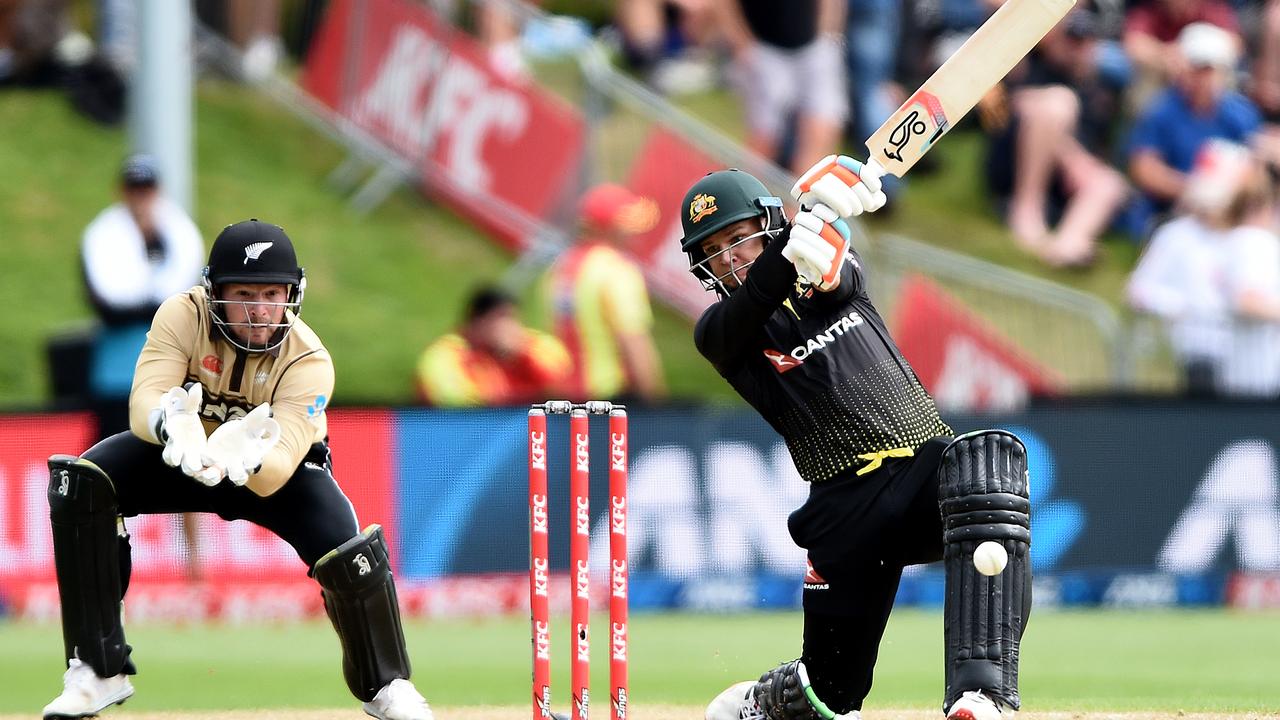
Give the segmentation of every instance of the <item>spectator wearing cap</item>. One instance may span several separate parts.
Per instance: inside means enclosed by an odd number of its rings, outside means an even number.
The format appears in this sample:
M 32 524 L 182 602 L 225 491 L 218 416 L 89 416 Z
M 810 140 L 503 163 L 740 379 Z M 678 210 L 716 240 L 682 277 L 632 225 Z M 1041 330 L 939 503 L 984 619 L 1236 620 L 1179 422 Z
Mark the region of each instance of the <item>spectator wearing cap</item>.
M 654 401 L 666 394 L 660 361 L 651 335 L 653 317 L 642 269 L 624 250 L 631 239 L 655 228 L 658 218 L 657 204 L 617 184 L 602 184 L 589 190 L 580 203 L 581 238 L 558 258 L 546 275 L 543 292 L 554 331 L 568 349 L 573 359 L 573 375 L 566 389 L 570 399 L 626 400 Z
M 417 385 L 420 398 L 428 404 L 444 407 L 493 406 L 529 403 L 560 395 L 571 370 L 571 359 L 563 344 L 553 336 L 524 326 L 518 319 L 515 298 L 499 288 L 485 286 L 474 291 L 468 301 L 462 322 L 458 329 L 432 342 L 422 353 L 417 366 Z
M 1185 28 L 1193 24 L 1208 24 L 1226 31 L 1233 40 L 1237 56 L 1241 48 L 1237 15 L 1229 3 L 1220 0 L 1155 0 L 1134 5 L 1126 12 L 1122 46 L 1135 67 L 1136 76 L 1129 90 L 1129 110 L 1136 116 L 1162 87 L 1178 80 L 1186 68 L 1186 56 L 1178 39 Z
M 1106 90 L 1101 87 L 1094 58 L 1096 49 L 1096 19 L 1092 13 L 1078 8 L 1043 38 L 1023 65 L 1005 82 L 1003 98 L 998 103 L 984 97 L 985 110 L 980 115 L 991 138 L 987 161 L 987 185 L 1004 204 L 1007 223 L 1019 245 L 1053 266 L 1082 266 L 1093 260 L 1096 241 L 1130 191 L 1122 175 L 1102 160 L 1105 120 L 1088 114 L 1092 111 L 1109 115 Z
M 155 310 L 167 297 L 186 290 L 198 282 L 204 258 L 204 246 L 197 227 L 183 209 L 162 195 L 155 159 L 145 155 L 133 155 L 125 161 L 120 174 L 120 200 L 99 213 L 84 231 L 80 258 L 88 297 L 101 325 L 94 347 L 90 373 L 90 391 L 99 405 L 101 430 L 107 435 L 127 428 L 127 401 L 135 365 Z
M 1127 155 L 1129 175 L 1142 194 L 1130 219 L 1130 230 L 1142 236 L 1153 219 L 1168 212 L 1174 201 L 1184 193 L 1188 173 L 1204 143 L 1211 138 L 1218 138 L 1246 146 L 1251 145 L 1260 128 L 1261 118 L 1254 104 L 1231 87 L 1238 46 L 1235 36 L 1217 26 L 1204 23 L 1193 23 L 1182 30 L 1177 43 L 1185 65 L 1174 85 L 1158 94 L 1137 119 L 1131 133 Z

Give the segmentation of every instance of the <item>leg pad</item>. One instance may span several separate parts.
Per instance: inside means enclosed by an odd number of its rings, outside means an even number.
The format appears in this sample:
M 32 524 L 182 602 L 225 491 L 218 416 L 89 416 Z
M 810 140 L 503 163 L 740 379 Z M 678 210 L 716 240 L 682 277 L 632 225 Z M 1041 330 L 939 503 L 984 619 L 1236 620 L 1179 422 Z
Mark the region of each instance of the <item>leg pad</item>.
M 100 677 L 112 677 L 120 673 L 133 674 L 135 670 L 129 659 L 130 648 L 125 642 L 121 616 L 127 564 L 121 561 L 127 555 L 127 546 L 121 539 L 118 529 L 117 499 L 112 481 L 100 468 L 88 461 L 70 455 L 56 455 L 49 458 L 50 480 L 48 493 L 57 578 L 61 601 L 62 626 L 66 659 L 76 657 L 93 668 Z
M 323 557 L 315 564 L 314 575 L 321 586 L 325 608 L 339 637 L 343 652 L 344 677 L 353 695 L 365 702 L 370 702 L 382 687 L 397 678 L 410 679 L 410 664 L 406 649 L 397 598 L 384 537 L 380 526 L 372 525 Z
M 966 690 L 984 690 L 1015 710 L 1020 706 L 1018 687 L 1019 642 L 1031 608 L 1030 511 L 1026 450 L 1019 438 L 1005 431 L 989 430 L 961 435 L 944 450 L 940 471 L 940 504 L 944 527 L 945 598 L 946 690 L 944 710 L 950 707 Z M 1003 572 L 989 577 L 979 573 L 972 562 L 976 546 L 989 540 L 1000 543 L 1010 558 Z

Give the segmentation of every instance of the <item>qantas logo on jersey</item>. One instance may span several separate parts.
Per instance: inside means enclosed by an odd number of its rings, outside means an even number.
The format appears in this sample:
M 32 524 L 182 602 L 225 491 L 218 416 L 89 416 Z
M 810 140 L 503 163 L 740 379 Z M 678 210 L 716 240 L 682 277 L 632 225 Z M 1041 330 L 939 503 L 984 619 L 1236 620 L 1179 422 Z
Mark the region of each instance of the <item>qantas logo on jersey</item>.
M 790 355 L 771 349 L 765 349 L 763 352 L 764 356 L 773 364 L 776 371 L 780 373 L 784 373 L 799 366 L 803 363 Z
M 806 571 L 803 582 L 804 589 L 809 590 L 826 590 L 830 588 L 829 584 L 813 567 L 811 560 L 806 559 Z
M 767 348 L 763 352 L 779 373 L 784 373 L 802 364 L 811 354 L 825 350 L 827 346 L 835 342 L 847 332 L 864 324 L 864 320 L 858 311 L 850 311 L 847 315 L 843 316 L 823 331 L 806 340 L 804 344 L 795 346 L 789 354 Z

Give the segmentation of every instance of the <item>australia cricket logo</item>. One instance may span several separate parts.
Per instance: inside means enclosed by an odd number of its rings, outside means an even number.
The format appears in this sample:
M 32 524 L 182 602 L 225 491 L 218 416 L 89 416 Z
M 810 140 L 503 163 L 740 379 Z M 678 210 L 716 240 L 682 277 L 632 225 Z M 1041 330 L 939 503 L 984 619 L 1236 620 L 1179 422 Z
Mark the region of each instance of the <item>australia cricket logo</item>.
M 903 105 L 903 109 L 910 108 L 910 112 L 895 126 L 889 136 L 890 147 L 883 148 L 885 156 L 900 163 L 904 161 L 902 153 L 915 138 L 925 135 L 929 129 L 929 124 L 925 119 L 931 119 L 935 129 L 915 153 L 921 156 L 939 138 L 949 130 L 949 122 L 938 99 L 930 93 L 919 91 Z

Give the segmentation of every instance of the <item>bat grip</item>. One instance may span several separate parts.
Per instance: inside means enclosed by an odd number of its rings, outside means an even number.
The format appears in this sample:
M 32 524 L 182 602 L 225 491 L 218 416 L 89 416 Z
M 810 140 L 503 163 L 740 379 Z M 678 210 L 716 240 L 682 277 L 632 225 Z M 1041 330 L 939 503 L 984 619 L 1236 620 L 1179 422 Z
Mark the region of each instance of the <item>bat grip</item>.
M 869 156 L 865 163 L 863 163 L 865 168 L 870 170 L 878 176 L 882 177 L 887 174 L 887 170 L 882 166 L 879 163 L 874 157 Z

